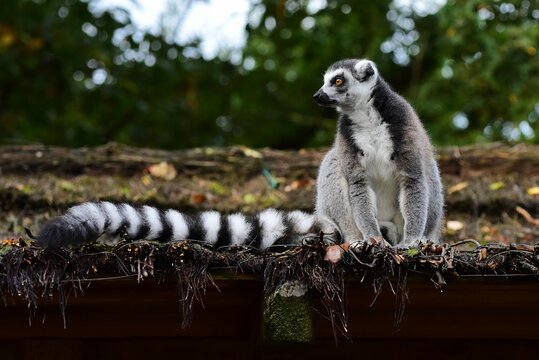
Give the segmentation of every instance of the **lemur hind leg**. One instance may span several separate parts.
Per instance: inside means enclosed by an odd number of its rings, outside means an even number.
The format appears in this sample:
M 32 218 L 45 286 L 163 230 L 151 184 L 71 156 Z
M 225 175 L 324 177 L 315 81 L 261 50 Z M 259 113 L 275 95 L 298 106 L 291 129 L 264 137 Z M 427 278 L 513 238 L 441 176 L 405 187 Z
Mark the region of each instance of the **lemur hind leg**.
M 316 215 L 317 220 L 320 224 L 324 233 L 334 233 L 339 234 L 340 241 L 349 242 L 355 242 L 363 239 L 363 235 L 357 227 L 353 218 L 350 202 L 348 186 L 347 182 L 338 166 L 338 161 L 334 150 L 330 150 L 324 159 L 320 168 L 317 184 Z

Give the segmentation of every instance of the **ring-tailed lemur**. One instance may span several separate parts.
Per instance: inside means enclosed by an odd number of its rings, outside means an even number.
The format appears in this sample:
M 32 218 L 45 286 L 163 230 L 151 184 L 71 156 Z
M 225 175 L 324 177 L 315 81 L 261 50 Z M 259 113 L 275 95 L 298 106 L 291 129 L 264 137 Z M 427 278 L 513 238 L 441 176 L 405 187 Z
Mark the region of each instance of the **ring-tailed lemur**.
M 439 172 L 430 140 L 421 122 L 410 104 L 390 88 L 379 74 L 373 61 L 362 59 L 340 60 L 330 66 L 324 76 L 324 85 L 312 96 L 319 105 L 333 107 L 340 113 L 337 132 L 333 146 L 321 163 L 317 183 L 316 215 L 323 232 L 338 231 L 345 241 L 350 242 L 372 238 L 384 238 L 395 245 L 407 247 L 426 239 L 437 243 L 443 214 L 443 195 Z
M 267 209 L 255 215 L 248 216 L 239 213 L 227 215 L 220 214 L 216 211 L 206 211 L 192 215 L 184 214 L 172 209 L 161 211 L 149 206 L 134 207 L 128 204 L 116 204 L 109 202 L 88 202 L 72 207 L 63 215 L 49 222 L 38 234 L 37 241 L 40 245 L 47 247 L 56 247 L 74 244 L 84 244 L 95 240 L 104 234 L 117 235 L 125 229 L 130 240 L 142 239 L 156 240 L 164 242 L 189 239 L 203 241 L 217 248 L 232 245 L 245 245 L 264 250 L 276 245 L 297 244 L 307 235 L 316 232 L 315 216 L 301 211 L 284 212 L 273 209 Z
M 211 210 L 190 216 L 174 210 L 159 211 L 149 206 L 136 207 L 126 204 L 113 204 L 108 202 L 86 203 L 72 207 L 63 215 L 49 222 L 37 236 L 38 243 L 44 246 L 61 246 L 92 241 L 104 233 L 115 235 L 125 228 L 130 239 L 155 239 L 163 241 L 190 239 L 205 241 L 217 247 L 228 245 L 250 245 L 263 250 L 280 243 L 298 243 L 300 239 L 321 229 L 326 233 L 339 233 L 346 243 L 384 235 L 393 244 L 411 246 L 424 239 L 437 241 L 443 210 L 443 197 L 439 174 L 432 147 L 426 133 L 411 106 L 390 88 L 379 75 L 375 65 L 370 60 L 342 60 L 330 66 L 324 77 L 324 86 L 313 96 L 320 105 L 336 107 L 341 114 L 335 143 L 321 164 L 317 184 L 316 212 L 314 216 L 298 211 L 285 213 L 271 208 L 251 217 L 240 214 L 223 215 Z

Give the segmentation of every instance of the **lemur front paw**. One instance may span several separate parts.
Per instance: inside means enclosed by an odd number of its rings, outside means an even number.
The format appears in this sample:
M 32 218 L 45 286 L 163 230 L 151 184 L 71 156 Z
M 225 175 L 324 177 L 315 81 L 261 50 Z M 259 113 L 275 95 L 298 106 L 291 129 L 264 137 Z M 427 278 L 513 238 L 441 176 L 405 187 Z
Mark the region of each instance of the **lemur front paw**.
M 425 237 L 422 237 L 418 238 L 409 238 L 405 239 L 401 242 L 395 245 L 394 247 L 398 249 L 402 249 L 415 248 L 419 247 L 421 243 L 426 243 L 427 239 Z
M 372 245 L 378 245 L 383 247 L 392 248 L 392 244 L 388 241 L 382 236 L 377 236 L 375 237 L 370 237 L 369 240 L 366 240 Z
M 371 236 L 369 237 L 359 241 L 350 242 L 349 248 L 356 248 L 362 246 L 366 243 L 367 244 L 371 246 L 375 246 L 377 245 L 379 246 L 391 248 L 392 244 L 386 240 L 383 236 Z

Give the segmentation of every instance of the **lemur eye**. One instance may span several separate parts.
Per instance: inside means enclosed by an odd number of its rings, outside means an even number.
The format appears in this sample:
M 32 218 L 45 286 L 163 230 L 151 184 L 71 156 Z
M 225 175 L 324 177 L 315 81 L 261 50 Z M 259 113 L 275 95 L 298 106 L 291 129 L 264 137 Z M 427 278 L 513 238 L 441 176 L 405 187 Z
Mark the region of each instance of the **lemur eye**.
M 337 86 L 341 86 L 343 84 L 343 80 L 339 78 L 335 80 L 335 85 Z

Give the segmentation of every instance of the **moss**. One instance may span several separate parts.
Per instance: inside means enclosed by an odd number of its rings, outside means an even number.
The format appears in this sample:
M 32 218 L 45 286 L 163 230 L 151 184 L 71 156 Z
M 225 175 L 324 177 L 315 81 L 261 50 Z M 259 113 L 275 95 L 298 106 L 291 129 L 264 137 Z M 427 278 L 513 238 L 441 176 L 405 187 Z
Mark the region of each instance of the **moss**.
M 272 294 L 265 300 L 264 315 L 264 341 L 270 343 L 304 343 L 311 342 L 313 338 L 311 304 L 311 298 L 306 286 L 296 281 L 292 281 L 282 285 Z

